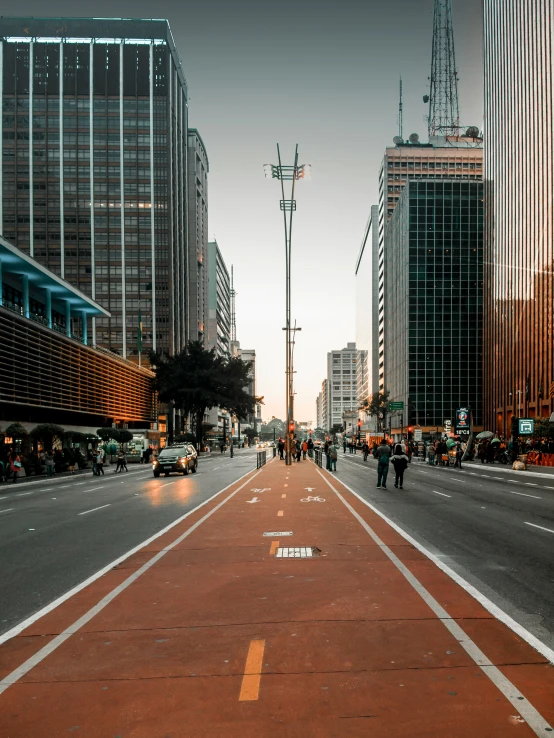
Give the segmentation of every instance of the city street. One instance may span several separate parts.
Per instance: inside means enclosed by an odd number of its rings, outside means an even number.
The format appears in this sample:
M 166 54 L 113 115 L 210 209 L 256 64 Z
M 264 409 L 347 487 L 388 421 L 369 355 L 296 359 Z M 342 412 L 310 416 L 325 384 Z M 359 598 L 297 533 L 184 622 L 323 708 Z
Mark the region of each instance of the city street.
M 16 485 L 6 484 L 0 486 L 0 559 L 3 563 L 0 575 L 1 606 L 0 634 L 46 605 L 205 501 L 224 486 L 233 482 L 256 465 L 255 450 L 236 451 L 234 459 L 216 452 L 200 458 L 198 472 L 184 477 L 176 475 L 154 479 L 151 466 L 129 465 L 129 473 L 114 474 L 115 465 L 105 467 L 105 476 L 80 475 L 69 477 L 24 481 Z
M 464 464 L 462 471 L 446 467 L 432 467 L 415 460 L 406 469 L 403 491 L 394 488 L 394 469 L 390 467 L 386 490 L 376 489 L 376 463 L 371 457 L 365 464 L 361 454 L 352 455 L 340 453 L 337 466 L 339 478 L 375 506 L 377 510 L 399 526 L 432 553 L 518 622 L 554 649 L 554 475 L 532 476 L 527 473 L 512 472 L 500 465 Z
M 552 733 L 554 676 L 547 646 L 531 647 L 528 636 L 505 626 L 501 612 L 492 612 L 485 598 L 478 601 L 389 523 L 377 512 L 341 483 L 348 475 L 372 497 L 367 483 L 374 473 L 356 458 L 348 463 L 352 470 L 331 475 L 307 461 L 288 467 L 277 460 L 247 475 L 154 539 L 56 608 L 26 626 L 0 648 L 0 734 L 15 738 L 76 734 L 84 737 L 229 736 L 402 736 L 547 736 Z M 418 483 L 418 500 L 438 492 L 460 496 L 449 482 Z

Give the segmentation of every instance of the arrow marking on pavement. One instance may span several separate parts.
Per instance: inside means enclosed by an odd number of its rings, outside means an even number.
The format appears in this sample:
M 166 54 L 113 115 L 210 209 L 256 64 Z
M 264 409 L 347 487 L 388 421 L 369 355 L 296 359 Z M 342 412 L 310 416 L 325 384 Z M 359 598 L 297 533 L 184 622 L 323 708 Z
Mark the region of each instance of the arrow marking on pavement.
M 315 490 L 317 488 L 310 488 L 308 487 L 303 489 L 307 490 L 305 491 L 311 492 Z
M 258 497 L 253 497 L 253 499 L 245 502 L 252 504 L 260 501 L 256 498 Z

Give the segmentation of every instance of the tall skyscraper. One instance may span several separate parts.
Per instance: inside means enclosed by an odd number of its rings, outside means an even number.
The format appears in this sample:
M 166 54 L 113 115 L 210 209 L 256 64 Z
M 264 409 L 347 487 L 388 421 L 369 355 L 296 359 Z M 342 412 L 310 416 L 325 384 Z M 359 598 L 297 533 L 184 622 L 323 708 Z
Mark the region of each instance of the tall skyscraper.
M 359 407 L 371 395 L 379 390 L 378 316 L 379 296 L 379 274 L 378 257 L 379 249 L 378 226 L 378 206 L 371 206 L 370 217 L 363 236 L 361 248 L 356 263 L 355 271 L 356 281 L 356 345 L 358 349 L 358 363 L 357 390 Z
M 401 141 L 386 149 L 379 175 L 378 246 L 378 327 L 377 344 L 374 348 L 378 355 L 379 391 L 386 390 L 385 383 L 385 331 L 385 279 L 386 225 L 390 219 L 406 185 L 410 180 L 433 179 L 443 180 L 450 179 L 472 181 L 481 180 L 483 161 L 482 141 L 475 135 L 466 135 L 462 137 L 431 136 L 429 144 L 421 144 L 416 136 L 411 135 L 411 141 Z M 466 133 L 477 134 L 477 130 L 470 129 Z
M 171 353 L 183 347 L 186 338 L 187 232 L 187 85 L 167 21 L 29 18 L 2 18 L 0 46 L 0 97 L 2 101 L 2 126 L 0 227 L 5 238 L 104 306 L 112 316 L 91 319 L 90 332 L 94 342 L 130 359 L 149 349 Z
M 554 379 L 554 334 L 552 320 L 554 285 L 554 149 L 553 108 L 554 4 L 551 0 L 484 0 L 485 72 L 485 218 L 484 327 L 485 364 L 484 379 L 486 425 L 489 429 L 509 436 L 512 416 L 549 416 L 554 409 L 550 388 Z
M 208 181 L 209 163 L 205 146 L 197 130 L 192 128 L 188 131 L 188 197 L 189 201 L 188 222 L 188 288 L 189 294 L 188 311 L 189 339 L 204 341 L 206 332 L 208 292 L 207 286 L 208 276 L 207 260 L 208 256 Z
M 405 411 L 391 419 L 393 428 L 416 423 L 426 432 L 444 427 L 444 421 L 452 418 L 456 407 L 467 406 L 472 409 L 475 427 L 482 426 L 482 358 L 483 187 L 483 183 L 447 179 L 441 180 L 408 181 L 386 228 L 385 273 L 385 382 L 391 401 L 404 401 Z

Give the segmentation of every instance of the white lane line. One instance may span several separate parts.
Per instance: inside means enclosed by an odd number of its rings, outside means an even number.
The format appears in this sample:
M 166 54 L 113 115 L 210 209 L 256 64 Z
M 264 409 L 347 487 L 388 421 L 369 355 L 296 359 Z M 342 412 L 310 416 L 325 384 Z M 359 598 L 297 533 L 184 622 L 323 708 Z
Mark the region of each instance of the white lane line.
M 513 706 L 537 736 L 545 738 L 552 732 L 552 728 L 541 714 L 526 698 L 506 676 L 500 671 L 439 602 L 430 593 L 410 570 L 379 537 L 368 524 L 333 486 L 322 472 L 317 470 L 334 493 L 351 513 L 424 601 L 433 611 L 440 621 L 475 663 Z M 345 485 L 342 485 L 368 506 L 375 509 L 355 492 Z M 379 515 L 389 523 L 398 529 L 405 538 L 410 538 L 382 514 Z M 423 553 L 434 559 L 427 551 L 423 548 Z
M 102 509 L 107 507 L 111 505 L 111 503 L 108 503 L 108 504 L 92 509 L 80 513 L 77 515 L 83 515 Z
M 508 493 L 520 496 L 524 496 L 535 499 L 542 499 L 541 497 L 518 492 L 510 490 L 506 490 Z
M 86 492 L 93 491 L 99 489 L 105 488 L 105 485 L 101 485 L 96 487 L 95 487 L 84 490 L 82 490 Z
M 433 490 L 432 491 L 433 493 L 447 497 L 451 498 L 451 495 L 450 495 Z
M 0 510 L 0 514 L 3 513 L 8 512 L 13 510 L 13 508 L 8 509 Z
M 533 524 L 529 522 L 524 522 L 524 524 L 543 530 L 554 534 L 554 530 L 541 526 Z
M 377 508 L 344 482 L 339 483 L 382 519 L 406 540 L 422 553 L 475 599 L 497 619 L 503 623 L 551 662 L 554 663 L 554 649 L 550 648 L 510 616 L 472 585 L 442 561 L 439 557 L 432 553 Z M 2 636 L 0 636 L 0 644 L 2 641 Z
M 17 635 L 31 624 L 49 612 L 137 552 L 163 535 L 244 478 L 250 476 L 233 492 L 220 502 L 171 543 L 167 545 L 105 596 L 87 612 L 66 629 L 0 681 L 0 694 L 23 677 L 92 619 L 140 577 L 191 534 L 204 522 L 255 478 L 263 470 L 259 469 L 251 477 L 252 469 L 176 520 L 154 535 L 111 563 L 40 611 L 0 636 L 0 644 Z
M 56 599 L 6 632 L 0 635 L 0 645 L 18 635 L 28 627 L 103 576 L 121 563 L 153 542 L 210 502 L 256 470 L 250 470 L 220 490 L 188 512 L 178 518 L 164 528 L 108 564 L 97 572 Z M 0 694 L 2 691 L 2 683 L 0 683 Z M 251 477 L 253 479 L 261 469 Z M 246 481 L 237 492 L 245 486 Z
M 535 483 L 523 483 L 527 486 L 535 486 L 533 487 L 539 486 Z
M 13 496 L 17 497 L 26 496 L 33 494 L 35 492 L 31 492 L 31 491 L 29 492 L 20 493 Z
M 75 486 L 83 485 L 87 483 L 85 482 L 77 482 L 79 483 L 75 483 Z

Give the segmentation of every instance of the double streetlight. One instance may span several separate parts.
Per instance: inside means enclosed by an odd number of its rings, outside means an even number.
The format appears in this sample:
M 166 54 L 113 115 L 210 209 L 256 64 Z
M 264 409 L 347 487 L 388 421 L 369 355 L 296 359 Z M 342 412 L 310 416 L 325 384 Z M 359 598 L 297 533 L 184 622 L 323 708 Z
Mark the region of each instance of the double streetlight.
M 283 213 L 285 238 L 286 292 L 286 325 L 284 329 L 286 333 L 286 407 L 287 429 L 285 441 L 286 464 L 290 465 L 292 461 L 292 442 L 294 434 L 294 401 L 293 378 L 294 373 L 293 364 L 294 338 L 290 338 L 302 328 L 291 328 L 291 246 L 293 214 L 296 210 L 295 185 L 298 180 L 309 178 L 311 174 L 311 165 L 298 165 L 298 145 L 296 145 L 294 163 L 291 167 L 282 165 L 279 146 L 277 143 L 278 165 L 269 164 L 264 165 L 265 177 L 280 180 L 282 198 L 280 202 L 280 209 Z M 285 198 L 285 181 L 291 181 L 291 192 L 290 199 Z

